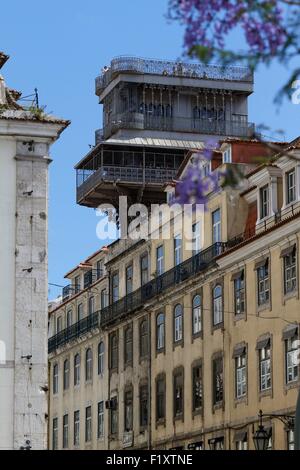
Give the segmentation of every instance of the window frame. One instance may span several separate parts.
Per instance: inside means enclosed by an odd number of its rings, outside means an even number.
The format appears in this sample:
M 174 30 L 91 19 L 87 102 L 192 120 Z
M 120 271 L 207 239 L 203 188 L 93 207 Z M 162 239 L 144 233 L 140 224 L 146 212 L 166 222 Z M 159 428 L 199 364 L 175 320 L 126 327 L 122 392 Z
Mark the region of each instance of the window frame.
M 80 385 L 81 365 L 81 358 L 80 353 L 76 353 L 74 357 L 74 386 L 78 386 Z M 78 358 L 78 362 L 77 360 Z
M 173 312 L 173 332 L 174 330 L 173 337 L 173 343 L 176 344 L 180 344 L 183 340 L 183 329 L 184 325 L 183 324 L 183 307 L 181 303 L 179 303 L 175 305 Z
M 100 341 L 98 344 L 98 375 L 103 375 L 105 366 L 104 365 L 104 358 L 105 350 L 104 341 Z
M 67 358 L 64 360 L 63 367 L 63 389 L 64 391 L 69 389 L 70 385 L 70 362 L 69 358 Z
M 93 353 L 92 348 L 89 347 L 86 351 L 85 354 L 85 381 L 88 382 L 92 381 L 93 377 Z
M 193 296 L 192 301 L 192 333 L 193 337 L 197 337 L 196 336 L 201 334 L 202 332 L 202 295 L 197 293 Z M 199 299 L 199 303 L 196 303 L 196 299 Z M 195 329 L 195 325 L 198 325 L 197 329 Z
M 213 287 L 212 291 L 213 305 L 213 326 L 214 328 L 218 327 L 223 324 L 224 320 L 223 303 L 223 285 L 219 282 Z M 219 291 L 219 294 L 216 293 Z
M 165 347 L 165 312 L 161 312 L 156 315 L 156 352 L 160 352 L 164 351 Z M 162 321 L 158 320 L 162 319 Z
M 90 405 L 85 408 L 85 442 L 87 443 L 92 441 L 92 406 Z

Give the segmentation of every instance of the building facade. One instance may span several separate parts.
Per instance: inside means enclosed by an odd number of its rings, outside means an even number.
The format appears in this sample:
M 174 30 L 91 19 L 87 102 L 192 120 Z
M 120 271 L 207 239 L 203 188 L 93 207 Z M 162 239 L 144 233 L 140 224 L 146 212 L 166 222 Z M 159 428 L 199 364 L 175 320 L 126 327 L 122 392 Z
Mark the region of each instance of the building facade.
M 263 409 L 265 428 L 269 431 L 269 449 L 293 449 L 293 421 L 299 385 L 299 259 L 298 255 L 300 203 L 298 188 L 299 169 L 295 160 L 282 156 L 272 166 L 262 165 L 249 172 L 243 188 L 218 191 L 209 196 L 207 211 L 198 219 L 193 220 L 194 252 L 186 248 L 188 241 L 171 227 L 171 238 L 165 239 L 132 241 L 118 240 L 108 247 L 105 255 L 106 277 L 83 289 L 77 298 L 77 311 L 92 290 L 98 298 L 91 318 L 86 302 L 83 324 L 86 329 L 82 334 L 78 324 L 73 325 L 76 332 L 70 339 L 70 328 L 64 328 L 59 318 L 66 315 L 76 297 L 72 297 L 50 314 L 52 329 L 58 321 L 64 330 L 50 338 L 50 448 L 108 449 L 137 448 L 170 449 L 253 449 L 252 433 L 258 426 L 258 410 Z M 100 292 L 109 290 L 109 305 L 103 307 Z M 231 151 L 242 151 L 244 143 L 230 143 Z M 69 358 L 67 386 L 64 390 L 65 361 Z M 284 423 L 272 415 L 287 416 Z M 80 355 L 80 373 L 76 372 L 78 356 Z M 271 203 L 273 190 L 276 195 L 273 209 Z M 267 196 L 266 213 L 262 209 Z
M 56 141 L 68 122 L 45 115 L 37 107 L 27 111 L 18 103 L 21 93 L 7 87 L 0 75 L 0 236 L 1 240 L 0 255 L 1 262 L 0 273 L 1 291 L 0 314 L 0 449 L 17 449 L 24 448 L 45 449 L 47 444 L 47 335 L 47 255 L 48 177 L 49 153 L 52 143 Z M 0 69 L 9 57 L 0 52 Z
M 104 103 L 104 129 L 95 148 L 78 166 L 78 202 L 94 207 L 120 195 L 127 195 L 131 201 L 144 203 L 170 201 L 175 190 L 174 180 L 184 178 L 197 153 L 203 178 L 210 174 L 230 174 L 237 169 L 244 177 L 235 185 L 219 186 L 208 193 L 206 210 L 191 212 L 189 234 L 179 222 L 180 214 L 172 214 L 168 228 L 163 217 L 158 217 L 159 225 L 152 237 L 119 239 L 90 257 L 66 276 L 73 282 L 65 290 L 63 302 L 50 312 L 49 365 L 50 408 L 49 421 L 49 448 L 54 449 L 226 449 L 254 449 L 252 434 L 257 428 L 259 410 L 263 410 L 263 423 L 267 432 L 269 449 L 293 449 L 293 425 L 299 382 L 299 255 L 300 174 L 298 141 L 280 145 L 278 155 L 243 131 L 242 135 L 223 131 L 207 95 L 216 104 L 216 89 L 236 89 L 228 101 L 228 112 L 233 109 L 236 95 L 241 107 L 246 106 L 245 95 L 251 93 L 248 74 L 245 86 L 240 74 L 224 85 L 217 69 L 195 70 L 181 64 L 163 63 L 158 71 L 158 62 L 117 60 L 97 80 L 97 92 Z M 164 129 L 167 103 L 182 113 L 183 101 L 190 126 L 198 118 L 196 134 L 182 127 L 173 114 Z M 162 178 L 153 185 L 148 166 L 154 153 L 164 154 L 162 167 L 154 159 L 153 170 L 160 168 Z M 201 153 L 209 134 L 220 142 L 209 162 Z M 183 152 L 168 176 L 166 152 L 172 153 L 174 149 Z M 93 279 L 99 261 L 104 262 L 105 274 Z M 178 101 L 164 102 L 169 86 Z M 113 146 L 117 145 L 123 159 L 119 167 Z M 142 177 L 133 176 L 140 167 Z M 194 110 L 198 100 L 199 114 Z M 118 110 L 123 106 L 125 115 Z M 137 145 L 139 155 L 135 161 Z

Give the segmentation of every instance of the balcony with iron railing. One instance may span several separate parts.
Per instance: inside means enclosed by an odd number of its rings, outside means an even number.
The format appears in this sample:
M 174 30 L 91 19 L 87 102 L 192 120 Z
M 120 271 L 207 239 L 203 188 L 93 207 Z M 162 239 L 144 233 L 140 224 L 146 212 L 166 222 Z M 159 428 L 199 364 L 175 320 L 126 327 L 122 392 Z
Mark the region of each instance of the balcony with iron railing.
M 115 57 L 111 62 L 110 67 L 106 67 L 96 79 L 96 93 L 100 94 L 118 74 L 123 73 L 166 76 L 208 80 L 234 81 L 253 84 L 253 73 L 249 67 L 231 66 L 207 65 L 199 63 L 183 63 L 179 61 L 170 61 L 154 59 L 149 59 L 127 56 Z
M 104 327 L 112 323 L 133 311 L 143 306 L 145 302 L 149 301 L 158 295 L 164 293 L 167 289 L 180 284 L 190 278 L 194 275 L 203 271 L 212 265 L 216 257 L 220 255 L 226 247 L 225 243 L 219 242 L 193 256 L 192 257 L 150 281 L 138 289 L 99 311 L 88 316 L 71 326 L 58 333 L 49 340 L 48 348 L 50 353 L 59 347 L 95 328 Z
M 103 274 L 102 270 L 92 269 L 91 269 L 84 273 L 84 278 L 83 289 L 87 289 L 89 287 L 93 284 L 103 276 Z M 82 291 L 81 287 L 82 286 L 74 284 L 76 285 L 68 285 L 62 288 L 62 301 L 64 302 L 66 301 L 75 295 L 76 295 Z
M 258 232 L 255 226 L 250 228 L 226 242 L 220 242 L 213 245 L 191 257 L 185 261 L 153 279 L 138 289 L 99 311 L 88 316 L 71 326 L 63 330 L 49 339 L 48 344 L 49 354 L 58 348 L 96 328 L 101 328 L 106 327 L 134 311 L 142 307 L 149 301 L 161 294 L 165 293 L 169 288 L 178 286 L 185 281 L 213 266 L 216 262 L 217 258 L 235 248 L 242 246 L 242 244 L 295 217 L 299 217 L 300 213 L 300 204 L 296 203 L 283 210 L 278 211 L 275 216 L 264 222 Z
M 140 113 L 124 113 L 109 117 L 111 118 L 105 125 L 103 131 L 105 140 L 120 129 L 151 130 L 165 132 L 178 132 L 207 135 L 242 137 L 252 137 L 255 131 L 255 127 L 253 123 L 249 123 L 246 116 L 233 115 L 231 120 L 217 119 L 213 117 L 197 118 L 192 117 L 168 116 L 158 116 Z

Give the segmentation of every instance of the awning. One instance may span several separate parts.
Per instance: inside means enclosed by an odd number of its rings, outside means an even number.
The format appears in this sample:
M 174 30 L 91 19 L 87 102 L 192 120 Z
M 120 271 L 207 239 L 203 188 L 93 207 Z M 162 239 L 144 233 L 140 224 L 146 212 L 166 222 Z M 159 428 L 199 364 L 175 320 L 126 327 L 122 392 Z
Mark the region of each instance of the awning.
M 287 328 L 283 333 L 282 339 L 285 340 L 289 340 L 287 339 L 293 338 L 293 337 L 298 335 L 298 325 L 294 325 L 294 326 Z
M 260 350 L 267 347 L 268 345 L 269 347 L 270 341 L 270 337 L 267 337 L 263 339 L 257 341 L 256 348 L 256 350 Z
M 256 270 L 264 266 L 265 266 L 268 261 L 268 258 L 264 258 L 262 259 L 261 259 L 255 263 L 255 270 Z
M 238 345 L 240 346 L 236 346 L 233 351 L 233 356 L 231 357 L 235 358 L 240 356 L 246 353 L 246 346 L 244 345 Z
M 296 247 L 295 245 L 290 245 L 292 246 L 289 246 L 285 248 L 281 251 L 280 257 L 285 257 L 291 255 L 294 251 Z
M 235 432 L 234 437 L 235 442 L 240 441 L 244 442 L 247 441 L 247 430 L 243 429 Z
M 242 270 L 244 269 L 240 270 L 232 274 L 231 280 L 233 281 L 237 279 L 242 278 L 244 274 L 244 270 Z

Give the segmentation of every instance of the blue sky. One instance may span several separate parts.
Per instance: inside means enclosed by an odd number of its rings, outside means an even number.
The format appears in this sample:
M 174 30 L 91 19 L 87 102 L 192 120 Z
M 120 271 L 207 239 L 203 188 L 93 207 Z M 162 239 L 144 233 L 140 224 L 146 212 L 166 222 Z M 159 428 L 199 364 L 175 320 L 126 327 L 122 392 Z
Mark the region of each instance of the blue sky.
M 75 205 L 75 175 L 74 166 L 89 150 L 89 144 L 94 144 L 94 130 L 101 127 L 101 109 L 94 94 L 94 79 L 104 65 L 108 64 L 112 57 L 125 54 L 156 58 L 177 59 L 182 53 L 183 30 L 179 25 L 168 23 L 165 17 L 168 0 L 84 0 L 42 2 L 38 0 L 11 0 L 1 5 L 0 49 L 9 54 L 11 58 L 2 71 L 9 86 L 23 91 L 24 95 L 31 93 L 36 86 L 39 91 L 41 105 L 47 105 L 46 111 L 73 121 L 52 149 L 53 162 L 50 168 L 49 268 L 49 283 L 65 284 L 63 277 L 67 271 L 100 247 L 101 243 L 96 236 L 97 217 L 94 210 Z M 299 124 L 300 108 L 286 100 L 277 112 L 273 99 L 277 89 L 288 77 L 288 69 L 277 65 L 267 69 L 261 66 L 255 76 L 255 92 L 249 100 L 249 121 L 266 124 L 275 130 L 284 128 L 286 139 L 291 139 L 300 134 Z M 59 290 L 52 287 L 49 292 L 51 299 L 58 294 Z

